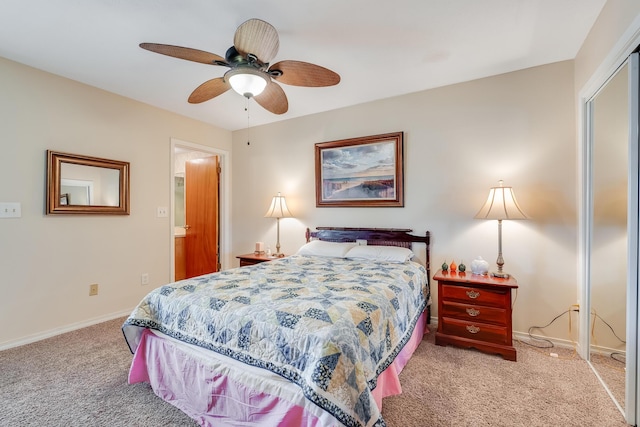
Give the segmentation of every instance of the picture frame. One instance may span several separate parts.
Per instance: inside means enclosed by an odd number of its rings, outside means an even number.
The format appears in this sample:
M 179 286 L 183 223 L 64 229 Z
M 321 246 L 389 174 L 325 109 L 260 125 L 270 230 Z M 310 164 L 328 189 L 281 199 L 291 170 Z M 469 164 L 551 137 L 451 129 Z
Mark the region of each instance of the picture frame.
M 390 133 L 319 143 L 315 143 L 316 207 L 404 207 L 404 177 L 403 132 Z

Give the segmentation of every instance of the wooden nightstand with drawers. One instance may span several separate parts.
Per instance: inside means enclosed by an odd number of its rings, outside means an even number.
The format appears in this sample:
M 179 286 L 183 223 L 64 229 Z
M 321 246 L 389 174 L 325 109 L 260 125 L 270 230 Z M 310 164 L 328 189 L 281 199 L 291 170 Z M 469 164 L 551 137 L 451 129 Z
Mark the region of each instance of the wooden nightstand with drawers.
M 438 284 L 438 327 L 435 339 L 436 345 L 445 345 L 449 344 L 469 348 L 475 348 L 484 352 L 499 354 L 505 359 L 516 361 L 516 350 L 513 346 L 512 339 L 512 307 L 511 290 L 518 288 L 517 281 L 512 277 L 503 279 L 490 276 L 456 272 L 444 272 L 439 270 L 434 277 Z
M 239 259 L 240 268 L 241 267 L 257 264 L 264 262 L 272 261 L 280 258 L 279 257 L 267 256 L 264 254 L 260 254 L 250 253 L 252 254 L 247 254 L 235 256 Z

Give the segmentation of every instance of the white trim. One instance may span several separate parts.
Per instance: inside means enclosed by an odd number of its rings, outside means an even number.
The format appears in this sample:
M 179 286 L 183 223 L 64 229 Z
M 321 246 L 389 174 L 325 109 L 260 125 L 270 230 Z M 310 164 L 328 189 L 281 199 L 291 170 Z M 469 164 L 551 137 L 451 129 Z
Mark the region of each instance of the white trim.
M 588 191 L 590 181 L 589 177 L 591 158 L 590 144 L 586 143 L 593 138 L 588 126 L 592 112 L 592 108 L 588 107 L 587 100 L 580 97 L 578 108 L 579 112 L 578 145 L 578 217 L 578 277 L 579 297 L 578 304 L 581 309 L 579 315 L 579 323 L 578 352 L 583 359 L 589 360 L 589 352 L 590 308 L 591 304 L 589 271 L 590 267 L 589 259 L 590 247 L 590 231 L 591 217 L 590 213 L 591 201 L 591 195 Z
M 589 271 L 588 254 L 589 249 L 590 223 L 589 209 L 592 198 L 587 191 L 590 155 L 589 142 L 591 138 L 589 128 L 590 112 L 587 104 L 626 61 L 640 43 L 640 15 L 637 15 L 587 82 L 579 92 L 578 99 L 578 176 L 578 217 L 578 277 L 579 295 L 581 299 L 580 330 L 578 350 L 581 357 L 588 361 L 589 349 L 590 302 L 588 273 Z M 636 387 L 640 382 L 640 373 L 637 369 L 637 346 L 639 341 L 637 320 L 629 323 L 629 319 L 638 319 L 638 284 L 636 279 L 636 289 L 627 289 L 628 296 L 627 311 L 627 379 L 625 411 L 622 411 L 628 423 L 635 425 L 640 395 Z M 640 260 L 636 259 L 635 265 L 637 278 L 637 270 Z M 607 392 L 613 397 L 605 385 Z M 603 384 L 600 376 L 596 374 Z
M 171 243 L 170 250 L 171 278 L 175 278 L 175 248 L 174 233 L 175 213 L 173 208 L 175 201 L 175 187 L 174 172 L 175 166 L 174 159 L 176 147 L 186 148 L 195 151 L 211 153 L 219 156 L 219 163 L 222 169 L 220 180 L 220 192 L 219 196 L 220 216 L 220 256 L 219 260 L 222 270 L 228 268 L 232 265 L 233 259 L 231 255 L 231 229 L 230 225 L 231 211 L 231 191 L 230 187 L 231 179 L 231 155 L 228 151 L 204 145 L 189 142 L 172 137 L 170 147 L 171 151 L 170 186 L 171 216 L 170 225 Z
M 574 341 L 565 339 L 556 338 L 540 335 L 523 332 L 513 331 L 513 339 L 524 342 L 529 342 L 535 345 L 537 343 L 534 341 L 530 341 L 531 337 L 536 338 L 540 340 L 544 340 L 549 341 L 555 346 L 549 348 L 551 349 L 555 347 L 567 349 L 577 349 L 578 343 Z
M 595 345 L 591 345 L 591 354 L 596 354 L 605 356 L 609 356 L 614 353 L 619 354 L 626 358 L 627 354 L 625 350 L 623 350 L 607 347 Z
M 630 55 L 640 43 L 640 15 L 638 15 L 612 48 L 609 53 L 601 63 L 591 77 L 579 92 L 579 100 L 584 100 L 584 102 L 594 96 L 595 94 Z M 580 118 L 585 118 L 581 115 Z
M 16 340 L 7 341 L 0 344 L 0 351 L 32 343 L 59 335 L 81 329 L 101 323 L 122 317 L 126 317 L 130 315 L 133 309 L 133 307 L 129 310 L 119 312 L 97 317 L 50 330 L 26 336 Z
M 639 254 L 639 193 L 639 181 L 640 177 L 639 162 L 639 149 L 640 137 L 638 128 L 640 117 L 640 60 L 638 52 L 629 57 L 629 119 L 628 176 L 628 211 L 627 215 L 628 241 L 628 255 L 629 261 L 627 271 L 626 341 L 627 347 L 625 405 L 627 422 L 635 425 L 638 418 L 638 387 L 640 380 L 638 369 L 638 354 L 639 330 L 638 326 L 639 288 L 638 269 L 640 265 Z

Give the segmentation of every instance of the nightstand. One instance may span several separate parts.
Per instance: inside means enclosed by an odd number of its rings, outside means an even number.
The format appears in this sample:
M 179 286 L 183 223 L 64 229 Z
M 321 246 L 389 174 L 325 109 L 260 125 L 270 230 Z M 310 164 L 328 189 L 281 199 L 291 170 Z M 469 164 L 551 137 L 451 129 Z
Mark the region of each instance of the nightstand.
M 476 275 L 468 273 L 439 271 L 433 277 L 438 283 L 438 327 L 435 339 L 436 345 L 445 345 L 449 344 L 467 348 L 475 348 L 484 352 L 499 354 L 505 359 L 516 361 L 516 350 L 513 346 L 512 339 L 512 309 L 511 290 L 518 288 L 517 281 L 512 277 L 503 279 L 493 277 L 489 275 Z
M 274 260 L 279 259 L 278 257 L 272 257 L 274 256 L 269 257 L 264 254 L 259 254 L 252 253 L 236 256 L 240 261 L 240 267 L 242 267 L 257 264 Z

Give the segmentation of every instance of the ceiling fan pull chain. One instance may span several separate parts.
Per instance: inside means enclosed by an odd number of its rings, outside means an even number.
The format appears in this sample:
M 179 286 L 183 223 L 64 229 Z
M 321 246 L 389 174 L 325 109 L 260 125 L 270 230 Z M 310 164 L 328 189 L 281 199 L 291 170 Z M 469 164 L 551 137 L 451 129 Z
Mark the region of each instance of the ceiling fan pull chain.
M 249 139 L 250 133 L 250 120 L 249 105 L 250 99 L 249 97 L 245 97 L 246 99 L 246 105 L 245 110 L 247 113 L 247 145 L 250 146 L 250 137 Z

